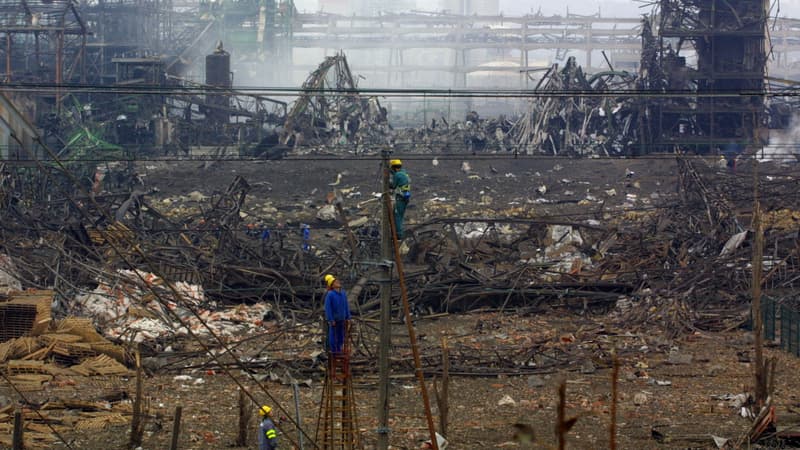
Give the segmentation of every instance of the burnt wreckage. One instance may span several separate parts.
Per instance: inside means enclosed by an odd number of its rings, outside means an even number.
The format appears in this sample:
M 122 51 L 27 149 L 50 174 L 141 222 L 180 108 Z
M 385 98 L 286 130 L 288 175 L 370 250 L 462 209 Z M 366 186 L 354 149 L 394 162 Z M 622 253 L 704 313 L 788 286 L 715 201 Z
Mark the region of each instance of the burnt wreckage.
M 638 73 L 616 70 L 607 59 L 608 71 L 587 75 L 571 57 L 561 69 L 556 63 L 546 71 L 532 91 L 535 95 L 529 107 L 510 132 L 516 148 L 521 153 L 639 154 L 680 149 L 684 151 L 738 153 L 750 146 L 765 144 L 768 128 L 784 128 L 789 122 L 789 110 L 780 99 L 771 99 L 768 114 L 764 96 L 768 50 L 767 26 L 769 1 L 764 0 L 661 0 L 657 12 L 643 19 L 641 60 Z
M 218 147 L 257 157 L 279 157 L 292 150 L 321 145 L 368 151 L 369 147 L 394 142 L 386 110 L 376 99 L 362 97 L 343 53 L 325 59 L 301 87 L 300 97 L 291 105 L 257 93 L 235 90 L 232 71 L 260 73 L 258 60 L 274 66 L 276 73 L 263 75 L 264 82 L 284 82 L 293 46 L 304 42 L 293 37 L 311 18 L 298 14 L 290 2 L 267 1 L 264 9 L 251 2 L 202 3 L 195 9 L 185 10 L 150 2 L 77 3 L 61 0 L 0 2 L 0 49 L 5 61 L 4 82 L 11 87 L 23 84 L 58 86 L 16 96 L 13 101 L 43 131 L 46 142 L 64 156 L 113 152 L 139 154 L 147 152 L 189 154 L 192 148 Z M 782 100 L 764 100 L 766 65 L 770 50 L 767 35 L 769 0 L 660 0 L 654 13 L 644 19 L 641 30 L 641 60 L 637 70 L 615 65 L 606 57 L 607 70 L 588 75 L 571 57 L 560 67 L 556 63 L 537 79 L 529 109 L 518 118 L 485 121 L 470 113 L 464 125 L 445 126 L 424 135 L 460 133 L 467 151 L 488 149 L 526 153 L 637 154 L 680 148 L 703 152 L 739 152 L 749 145 L 764 143 L 767 128 L 787 127 L 791 111 Z M 205 81 L 196 82 L 184 74 L 205 56 Z M 221 38 L 232 38 L 239 54 L 233 55 L 222 47 Z M 259 17 L 259 28 L 250 30 L 244 8 Z
M 642 97 L 644 151 L 657 150 L 678 146 L 701 151 L 742 151 L 747 145 L 764 144 L 766 121 L 764 94 L 768 45 L 767 31 L 769 0 L 661 0 L 658 18 L 658 35 L 654 36 L 650 22 L 645 21 L 642 36 L 642 62 L 636 89 L 644 93 L 667 94 L 654 98 Z

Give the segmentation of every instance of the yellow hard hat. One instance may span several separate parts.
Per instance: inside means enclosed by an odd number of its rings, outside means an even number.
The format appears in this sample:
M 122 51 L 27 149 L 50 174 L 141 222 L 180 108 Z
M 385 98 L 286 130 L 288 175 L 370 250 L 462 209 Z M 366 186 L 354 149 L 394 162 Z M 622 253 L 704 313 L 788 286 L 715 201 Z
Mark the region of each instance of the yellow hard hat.
M 330 288 L 336 279 L 333 275 L 329 274 L 326 274 L 324 278 L 327 287 Z
M 259 415 L 261 416 L 265 416 L 271 413 L 272 408 L 270 406 L 264 405 L 265 406 L 261 406 L 259 410 Z
M 402 161 L 399 159 L 392 159 L 390 162 L 390 167 L 401 166 L 402 166 Z

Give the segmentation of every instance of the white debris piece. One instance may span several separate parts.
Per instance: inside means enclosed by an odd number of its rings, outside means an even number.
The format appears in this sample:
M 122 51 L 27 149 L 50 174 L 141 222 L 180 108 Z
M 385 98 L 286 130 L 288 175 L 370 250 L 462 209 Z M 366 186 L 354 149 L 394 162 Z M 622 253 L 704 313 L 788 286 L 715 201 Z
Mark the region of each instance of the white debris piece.
M 167 336 L 187 336 L 190 328 L 195 335 L 208 336 L 210 330 L 218 336 L 234 336 L 260 329 L 264 315 L 272 308 L 267 304 L 242 305 L 216 312 L 216 304 L 207 301 L 201 286 L 183 282 L 172 282 L 171 287 L 178 293 L 176 297 L 162 279 L 153 274 L 141 271 L 119 270 L 115 279 L 100 280 L 96 289 L 88 294 L 77 296 L 75 300 L 76 313 L 91 318 L 106 337 L 114 339 L 122 336 L 135 342 L 148 341 Z
M 479 238 L 485 234 L 488 228 L 488 224 L 484 222 L 468 222 L 461 224 L 455 224 L 454 227 L 458 236 L 463 238 L 470 239 L 474 239 Z
M 725 447 L 729 441 L 730 440 L 722 437 L 711 435 L 713 436 L 711 436 L 716 446 L 720 449 Z
M 322 207 L 317 211 L 316 218 L 322 221 L 332 221 L 336 220 L 337 216 L 335 207 L 331 204 L 327 204 Z
M 186 197 L 187 200 L 196 202 L 200 202 L 204 201 L 208 199 L 208 197 L 198 191 L 191 191 Z
M 342 179 L 342 175 L 341 173 L 337 173 L 337 176 L 335 181 L 331 183 L 328 183 L 329 186 L 336 186 L 340 184 Z
M 516 402 L 513 398 L 508 395 L 506 395 L 498 401 L 498 406 L 516 406 Z
M 748 231 L 746 230 L 739 233 L 733 235 L 726 243 L 720 253 L 720 256 L 726 256 L 730 254 L 735 250 L 741 246 L 745 239 L 747 235 Z
M 527 262 L 534 264 L 541 263 L 555 263 L 550 269 L 556 272 L 566 273 L 571 271 L 577 267 L 587 267 L 591 266 L 592 262 L 590 258 L 579 250 L 584 242 L 578 230 L 571 226 L 559 225 L 549 225 L 547 231 L 547 246 L 543 254 Z
M 446 450 L 448 446 L 449 442 L 441 435 L 437 432 L 435 432 L 436 442 L 437 440 L 437 446 L 439 450 Z M 430 440 L 423 442 L 423 449 L 432 449 L 433 447 Z
M 468 161 L 464 161 L 461 165 L 461 171 L 464 173 L 469 174 L 471 171 L 471 166 Z

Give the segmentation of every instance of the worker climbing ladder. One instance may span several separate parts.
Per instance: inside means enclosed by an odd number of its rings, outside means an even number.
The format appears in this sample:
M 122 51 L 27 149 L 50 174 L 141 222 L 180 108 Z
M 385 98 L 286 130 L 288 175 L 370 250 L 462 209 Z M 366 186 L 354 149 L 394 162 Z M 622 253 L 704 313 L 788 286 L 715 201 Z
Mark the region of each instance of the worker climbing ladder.
M 353 450 L 363 448 L 360 440 L 350 366 L 351 347 L 350 328 L 349 323 L 345 330 L 344 344 L 341 352 L 332 352 L 328 347 L 327 356 L 327 368 L 315 439 L 319 448 L 326 450 Z

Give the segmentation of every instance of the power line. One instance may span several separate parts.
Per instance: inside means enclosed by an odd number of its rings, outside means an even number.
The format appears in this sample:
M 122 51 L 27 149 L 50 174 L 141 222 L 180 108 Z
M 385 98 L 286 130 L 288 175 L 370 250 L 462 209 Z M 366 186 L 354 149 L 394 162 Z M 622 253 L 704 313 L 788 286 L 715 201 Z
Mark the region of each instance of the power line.
M 474 153 L 469 154 L 447 153 L 404 153 L 397 151 L 392 156 L 412 161 L 429 161 L 435 158 L 440 161 L 456 160 L 461 161 L 494 161 L 517 160 L 577 161 L 584 160 L 619 161 L 628 160 L 632 161 L 643 160 L 675 160 L 678 156 L 708 162 L 717 155 L 680 155 L 663 153 L 634 156 L 593 155 L 587 156 L 557 155 L 498 154 L 500 153 L 482 155 Z M 62 160 L 65 164 L 81 163 L 148 162 L 184 162 L 188 163 L 197 162 L 263 162 L 267 163 L 286 162 L 334 162 L 338 161 L 347 162 L 355 161 L 380 162 L 380 157 L 376 155 L 365 155 L 361 156 L 353 155 L 289 155 L 282 158 L 251 157 L 243 156 L 222 156 L 218 157 L 206 156 L 171 157 L 142 157 L 128 158 L 124 157 L 112 158 L 78 158 Z M 11 165 L 38 161 L 49 164 L 52 160 L 38 160 L 34 158 L 3 159 L 4 164 Z M 763 158 L 785 159 L 794 158 L 800 162 L 800 151 L 788 153 L 771 154 Z M 785 148 L 800 149 L 800 144 L 778 147 Z
M 604 98 L 618 96 L 637 98 L 683 98 L 687 97 L 702 98 L 727 98 L 758 97 L 771 98 L 800 96 L 800 91 L 776 91 L 765 89 L 741 90 L 743 89 L 683 90 L 642 90 L 632 89 L 604 90 L 559 89 L 547 90 L 499 89 L 405 88 L 317 88 L 262 86 L 236 86 L 229 88 L 222 88 L 210 86 L 172 86 L 152 85 L 120 86 L 96 84 L 64 83 L 12 83 L 2 83 L 3 91 L 42 94 L 68 93 L 77 94 L 84 93 L 178 95 L 206 94 L 240 96 L 256 95 L 278 97 L 305 95 L 354 95 L 388 97 L 468 98 L 494 98 L 591 97 Z

